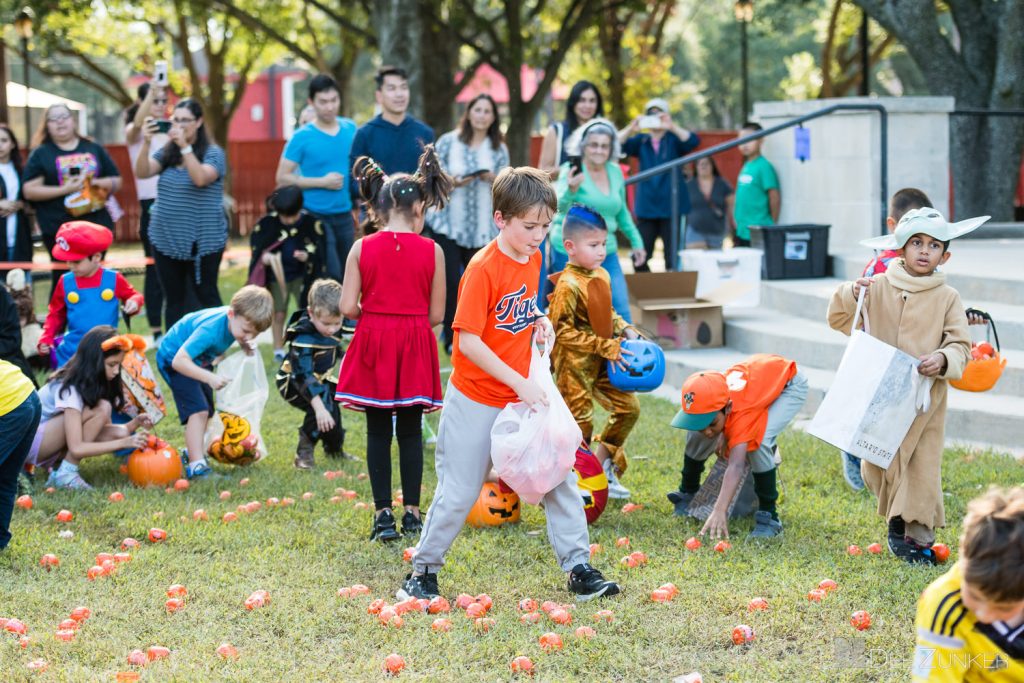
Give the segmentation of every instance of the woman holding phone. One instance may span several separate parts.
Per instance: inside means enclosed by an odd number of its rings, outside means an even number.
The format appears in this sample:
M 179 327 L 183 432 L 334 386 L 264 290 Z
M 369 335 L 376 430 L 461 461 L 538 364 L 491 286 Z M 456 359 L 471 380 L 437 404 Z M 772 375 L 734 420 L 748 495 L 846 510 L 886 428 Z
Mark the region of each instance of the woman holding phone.
M 47 252 L 51 254 L 55 244 L 57 231 L 63 223 L 75 219 L 96 223 L 114 231 L 114 222 L 105 204 L 88 213 L 71 216 L 65 202 L 68 197 L 81 192 L 88 176 L 91 186 L 113 193 L 121 188 L 120 172 L 104 147 L 77 132 L 77 116 L 63 102 L 49 106 L 32 139 L 33 149 L 27 161 L 23 174 L 23 195 L 34 209 Z M 55 270 L 51 274 L 52 287 L 64 272 Z
M 227 241 L 228 228 L 224 205 L 223 177 L 226 171 L 226 158 L 223 150 L 210 140 L 204 125 L 202 107 L 194 99 L 184 99 L 174 106 L 166 146 L 151 153 L 152 140 L 159 130 L 159 122 L 150 118 L 145 121 L 142 147 L 135 165 L 136 177 L 142 179 L 159 176 L 149 232 L 157 274 L 164 292 L 166 305 L 165 325 L 168 329 L 184 315 L 194 310 L 222 306 L 217 284 L 219 264 Z
M 429 234 L 441 247 L 445 257 L 446 279 L 446 301 L 443 340 L 446 349 L 450 354 L 453 341 L 453 324 L 459 281 L 464 268 L 475 253 L 490 242 L 498 232 L 493 221 L 491 186 L 498 172 L 509 164 L 509 152 L 503 141 L 496 103 L 489 94 L 479 94 L 469 102 L 457 128 L 441 136 L 435 147 L 442 168 L 455 180 L 447 206 L 428 215 Z
M 125 132 L 129 156 L 134 169 L 140 155 L 143 143 L 143 131 L 147 118 L 164 119 L 167 113 L 169 96 L 166 87 L 155 79 L 153 83 L 142 83 L 137 90 L 138 99 L 125 113 Z M 144 294 L 147 317 L 154 340 L 158 340 L 163 330 L 162 326 L 164 299 L 155 265 L 145 265 Z M 157 196 L 158 182 L 156 178 L 136 179 L 135 184 L 140 207 L 139 234 L 146 257 L 153 258 L 153 252 L 149 236 L 149 229 L 152 206 Z M 150 143 L 151 147 L 162 148 L 168 142 L 166 130 L 154 136 Z
M 610 276 L 613 308 L 628 322 L 632 322 L 629 306 L 628 292 L 618 254 L 619 235 L 624 236 L 631 246 L 631 256 L 635 267 L 641 266 L 648 258 L 640 234 L 635 225 L 626 201 L 624 175 L 617 161 L 620 155 L 617 132 L 611 121 L 600 117 L 578 129 L 567 145 L 570 157 L 578 155 L 582 158 L 579 167 L 568 161 L 562 165 L 556 185 L 558 200 L 558 212 L 552 222 L 549 237 L 551 248 L 551 273 L 560 272 L 565 266 L 568 259 L 562 241 L 562 223 L 568 210 L 575 204 L 581 204 L 602 216 L 607 225 L 606 256 L 602 265 Z

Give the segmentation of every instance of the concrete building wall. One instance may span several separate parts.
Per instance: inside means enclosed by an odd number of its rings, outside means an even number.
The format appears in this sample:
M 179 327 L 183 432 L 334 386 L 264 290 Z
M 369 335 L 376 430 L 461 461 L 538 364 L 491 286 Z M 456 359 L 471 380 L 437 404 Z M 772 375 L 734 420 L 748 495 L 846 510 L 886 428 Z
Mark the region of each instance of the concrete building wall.
M 831 224 L 829 252 L 857 249 L 859 240 L 882 233 L 880 151 L 880 116 L 874 111 L 836 112 L 804 124 L 810 132 L 810 159 L 802 162 L 796 158 L 793 128 L 767 137 L 762 151 L 778 171 L 782 196 L 781 223 L 814 223 Z M 954 109 L 954 99 L 945 97 L 903 97 L 899 98 L 853 98 L 755 103 L 753 118 L 766 128 L 837 103 L 880 103 L 888 110 L 888 195 L 903 187 L 915 187 L 924 191 L 938 208 L 948 215 L 950 197 L 948 113 Z

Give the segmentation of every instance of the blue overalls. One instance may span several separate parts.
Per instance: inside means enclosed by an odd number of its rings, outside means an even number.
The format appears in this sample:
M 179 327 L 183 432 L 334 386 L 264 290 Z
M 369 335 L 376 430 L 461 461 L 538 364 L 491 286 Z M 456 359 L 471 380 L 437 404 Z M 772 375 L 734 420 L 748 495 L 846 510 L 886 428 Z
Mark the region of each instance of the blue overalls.
M 116 328 L 118 323 L 119 303 L 115 295 L 116 279 L 116 271 L 101 269 L 102 276 L 99 287 L 82 289 L 78 287 L 74 274 L 69 272 L 62 277 L 64 291 L 67 321 L 65 334 L 55 350 L 58 369 L 66 364 L 74 353 L 83 336 L 94 327 L 101 325 L 108 325 Z

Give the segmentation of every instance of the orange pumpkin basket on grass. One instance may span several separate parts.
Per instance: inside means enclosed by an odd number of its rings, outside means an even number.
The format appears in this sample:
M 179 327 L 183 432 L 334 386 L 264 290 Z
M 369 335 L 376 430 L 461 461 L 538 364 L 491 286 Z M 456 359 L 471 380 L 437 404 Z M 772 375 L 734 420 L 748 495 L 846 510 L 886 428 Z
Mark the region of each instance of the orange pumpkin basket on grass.
M 1007 360 L 1000 355 L 1000 346 L 997 332 L 991 316 L 986 312 L 975 309 L 967 309 L 968 314 L 974 313 L 982 316 L 986 322 L 986 341 L 972 344 L 972 359 L 967 363 L 961 379 L 949 381 L 952 386 L 963 391 L 982 392 L 990 390 L 999 379 L 1006 364 Z M 995 347 L 990 343 L 993 338 L 995 342 Z

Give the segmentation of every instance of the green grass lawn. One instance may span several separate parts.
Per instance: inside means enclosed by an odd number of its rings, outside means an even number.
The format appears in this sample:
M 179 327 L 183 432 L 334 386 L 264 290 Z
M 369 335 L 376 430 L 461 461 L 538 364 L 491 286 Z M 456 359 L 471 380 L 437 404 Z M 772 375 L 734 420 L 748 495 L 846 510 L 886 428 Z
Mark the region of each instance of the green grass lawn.
M 125 659 L 133 649 L 164 644 L 172 655 L 141 670 L 143 681 L 258 681 L 377 680 L 386 654 L 399 652 L 407 662 L 403 680 L 508 680 L 510 659 L 522 653 L 535 661 L 538 680 L 664 680 L 696 670 L 708 681 L 906 681 L 913 642 L 913 619 L 917 595 L 942 569 L 913 568 L 884 555 L 848 556 L 846 546 L 884 542 L 884 526 L 868 493 L 853 494 L 842 481 L 835 451 L 803 433 L 786 433 L 781 440 L 783 496 L 779 509 L 787 530 L 781 540 L 761 544 L 744 542 L 751 520 L 731 524 L 733 548 L 725 554 L 683 548 L 700 524 L 673 518 L 665 492 L 677 486 L 684 434 L 666 426 L 676 407 L 667 402 L 643 396 L 641 420 L 630 441 L 633 464 L 624 480 L 644 509 L 625 515 L 614 501 L 591 531 L 591 540 L 604 546 L 593 563 L 624 586 L 621 597 L 576 605 L 571 626 L 520 624 L 516 605 L 523 597 L 572 603 L 545 536 L 543 510 L 527 505 L 521 524 L 494 529 L 466 529 L 453 545 L 439 583 L 446 597 L 487 592 L 494 600 L 495 629 L 480 635 L 460 612 L 450 615 L 455 627 L 446 634 L 431 631 L 432 615 L 409 614 L 400 630 L 383 628 L 365 609 L 373 597 L 390 599 L 408 569 L 401 552 L 412 540 L 385 547 L 367 541 L 372 513 L 354 508 L 357 501 L 373 502 L 363 463 L 328 463 L 319 452 L 317 473 L 297 472 L 291 465 L 300 413 L 272 393 L 263 421 L 270 457 L 248 469 L 218 468 L 219 475 L 180 493 L 132 489 L 113 458 L 97 458 L 83 466 L 83 475 L 98 488 L 90 493 L 37 493 L 33 510 L 15 510 L 12 545 L 0 555 L 0 617 L 16 617 L 27 623 L 32 643 L 22 650 L 14 638 L 0 638 L 0 680 L 103 681 L 131 668 Z M 955 546 L 965 505 L 989 483 L 1020 484 L 1021 465 L 1001 454 L 947 451 L 944 472 L 948 526 L 938 539 Z M 90 581 L 85 576 L 98 552 L 116 552 L 123 537 L 144 539 L 150 526 L 168 531 L 164 544 L 144 543 L 114 575 Z M 58 623 L 80 604 L 94 612 L 70 644 L 53 637 Z M 295 497 L 292 507 L 267 507 L 227 525 L 220 518 L 243 502 Z M 626 551 L 614 546 L 622 535 L 651 558 L 646 566 L 628 570 L 618 565 Z M 361 455 L 366 445 L 361 416 L 345 413 L 348 450 Z M 173 615 L 165 612 L 166 588 L 175 582 L 188 587 L 187 607 Z M 729 634 L 738 623 L 753 626 L 757 638 L 750 646 L 734 647 Z M 808 602 L 806 593 L 827 577 L 840 586 L 820 604 Z M 670 604 L 651 603 L 650 592 L 670 580 L 681 592 Z M 273 600 L 267 608 L 247 611 L 242 602 L 256 589 L 268 590 Z M 537 639 L 548 630 L 563 634 L 565 649 L 542 653 Z M 183 435 L 172 414 L 156 431 L 179 447 Z M 369 585 L 373 595 L 342 600 L 336 589 L 358 583 Z M 854 610 L 871 612 L 872 629 L 857 633 L 848 621 Z M 434 490 L 433 449 L 426 447 L 425 506 Z M 222 661 L 214 652 L 221 642 L 233 642 L 241 656 L 235 661 Z M 57 553 L 61 566 L 48 572 L 37 565 L 42 553 Z M 748 613 L 747 602 L 757 595 L 769 600 L 769 611 Z M 358 499 L 331 503 L 337 486 L 358 491 Z M 593 625 L 598 635 L 588 642 L 572 635 L 578 625 Z M 25 663 L 40 658 L 50 663 L 46 673 L 29 675 Z M 595 623 L 591 617 L 600 608 L 614 611 L 613 623 Z M 72 524 L 58 525 L 54 516 L 63 508 L 75 513 Z M 849 652 L 865 651 L 864 667 L 850 664 Z M 206 509 L 210 521 L 193 521 L 192 512 Z M 123 491 L 124 502 L 107 502 L 109 492 Z M 344 472 L 332 482 L 322 475 L 327 468 Z M 75 532 L 72 540 L 57 538 L 63 528 Z M 232 287 L 239 275 L 230 273 L 224 287 Z

